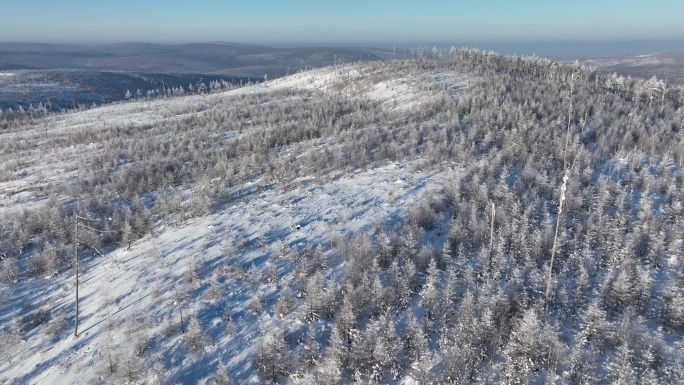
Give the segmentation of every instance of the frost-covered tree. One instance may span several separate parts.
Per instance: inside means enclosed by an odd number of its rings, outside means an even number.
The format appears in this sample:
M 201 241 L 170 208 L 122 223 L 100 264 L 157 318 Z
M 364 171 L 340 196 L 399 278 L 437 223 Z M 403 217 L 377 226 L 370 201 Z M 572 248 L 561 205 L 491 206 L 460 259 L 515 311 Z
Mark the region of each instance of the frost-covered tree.
M 256 366 L 266 379 L 276 384 L 279 378 L 288 374 L 288 365 L 286 359 L 287 348 L 281 332 L 277 332 L 271 332 L 259 337 L 256 348 L 257 352 L 256 361 Z
M 430 260 L 427 273 L 426 281 L 420 293 L 421 299 L 421 303 L 424 313 L 424 322 L 428 331 L 433 331 L 433 326 L 439 314 L 443 313 L 440 301 L 439 290 L 438 285 L 441 280 L 441 273 L 437 266 L 436 260 L 434 258 Z
M 214 375 L 212 385 L 232 385 L 233 382 L 229 375 L 228 371 L 226 367 L 223 363 L 219 363 L 219 364 Z
M 399 261 L 395 260 L 392 264 L 389 271 L 390 283 L 392 294 L 392 301 L 395 307 L 405 308 L 409 305 L 413 291 L 413 282 L 415 275 L 415 266 L 411 260 L 406 261 L 406 265 L 400 265 Z
M 5 258 L 2 262 L 2 269 L 0 272 L 0 282 L 9 282 L 15 280 L 19 277 L 19 271 L 15 259 L 11 258 Z
M 506 364 L 505 377 L 511 381 L 520 381 L 525 382 L 528 377 L 536 372 L 552 370 L 563 353 L 563 347 L 554 330 L 540 320 L 536 309 L 532 308 L 524 312 L 512 330 L 510 339 L 505 349 Z
M 317 319 L 322 308 L 323 284 L 323 278 L 320 272 L 315 272 L 308 280 L 306 288 L 306 304 L 304 310 L 303 318 L 307 321 L 312 321 Z
M 206 338 L 204 334 L 203 330 L 196 317 L 192 317 L 188 322 L 187 332 L 185 334 L 185 338 L 186 344 L 188 351 L 192 353 L 196 353 L 204 351 L 206 343 Z
M 6 328 L 0 335 L 0 347 L 2 348 L 3 354 L 8 364 L 11 364 L 13 359 L 17 357 L 17 353 L 22 341 L 20 325 L 15 321 Z
M 340 331 L 336 328 L 334 328 L 331 333 L 329 338 L 328 345 L 323 356 L 321 364 L 317 367 L 320 374 L 320 380 L 328 384 L 336 384 L 340 382 L 345 366 L 344 366 L 347 360 L 347 345 L 344 341 Z
M 405 350 L 410 361 L 415 362 L 420 361 L 425 355 L 429 354 L 429 341 L 428 337 L 424 332 L 418 320 L 414 316 L 409 316 L 406 327 L 401 334 Z

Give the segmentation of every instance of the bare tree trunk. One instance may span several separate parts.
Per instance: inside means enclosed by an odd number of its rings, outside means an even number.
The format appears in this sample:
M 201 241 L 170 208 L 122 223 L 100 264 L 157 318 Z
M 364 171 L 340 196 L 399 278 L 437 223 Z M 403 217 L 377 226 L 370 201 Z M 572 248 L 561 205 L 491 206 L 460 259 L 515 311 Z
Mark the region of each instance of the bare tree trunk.
M 563 202 L 565 199 L 565 193 L 567 185 L 568 175 L 567 158 L 567 154 L 569 139 L 569 134 L 571 126 L 571 118 L 573 109 L 572 106 L 572 97 L 574 86 L 574 78 L 575 74 L 573 72 L 571 79 L 569 98 L 570 104 L 568 114 L 568 120 L 564 150 L 563 159 L 563 168 L 564 174 L 563 179 L 563 183 L 561 187 L 561 193 L 559 198 L 557 218 L 551 254 L 551 258 L 547 276 L 546 290 L 544 300 L 545 311 L 547 309 L 551 291 L 552 272 L 557 245 L 557 241 L 560 222 L 562 212 Z
M 179 310 L 181 324 L 183 335 L 185 332 L 184 323 L 182 311 L 180 303 L 180 297 L 178 293 L 177 287 L 174 287 L 176 293 L 178 310 Z
M 492 261 L 494 252 L 493 247 L 493 235 L 494 231 L 495 211 L 495 205 L 496 204 L 492 203 L 491 210 L 491 215 L 490 234 L 490 238 L 489 253 L 490 251 L 489 260 L 489 269 L 491 273 L 492 267 Z
M 78 263 L 79 229 L 78 224 L 79 220 L 77 215 L 75 221 L 75 241 L 74 245 L 75 259 L 75 308 L 74 331 L 74 336 L 78 338 L 78 330 L 79 308 L 79 268 Z

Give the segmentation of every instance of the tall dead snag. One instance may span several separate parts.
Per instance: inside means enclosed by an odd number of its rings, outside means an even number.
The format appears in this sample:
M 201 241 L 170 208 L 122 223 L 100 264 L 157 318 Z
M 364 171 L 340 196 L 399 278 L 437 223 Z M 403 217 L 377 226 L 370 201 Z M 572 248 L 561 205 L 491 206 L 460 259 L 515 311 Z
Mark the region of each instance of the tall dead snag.
M 558 234 L 563 207 L 563 203 L 565 199 L 565 192 L 567 187 L 568 173 L 567 156 L 573 108 L 572 103 L 572 96 L 574 88 L 574 80 L 575 74 L 573 73 L 571 77 L 569 98 L 570 106 L 569 104 L 568 119 L 563 158 L 563 169 L 564 173 L 563 178 L 563 183 L 561 188 L 558 206 L 557 218 L 551 254 L 551 258 L 547 276 L 546 290 L 544 300 L 544 307 L 547 308 L 551 292 L 552 285 L 551 284 L 553 267 L 557 245 Z

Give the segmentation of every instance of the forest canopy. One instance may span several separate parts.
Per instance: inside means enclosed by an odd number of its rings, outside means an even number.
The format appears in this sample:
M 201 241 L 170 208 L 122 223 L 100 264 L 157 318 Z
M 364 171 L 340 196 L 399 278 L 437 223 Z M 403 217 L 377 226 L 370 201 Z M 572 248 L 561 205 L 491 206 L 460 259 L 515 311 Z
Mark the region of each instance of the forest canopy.
M 226 234 L 219 252 L 189 264 L 182 277 L 169 277 L 180 290 L 176 301 L 199 312 L 213 300 L 231 306 L 228 287 L 238 286 L 251 293 L 244 322 L 280 316 L 279 328 L 259 331 L 249 361 L 261 380 L 289 383 L 387 383 L 410 377 L 424 383 L 681 383 L 684 379 L 682 336 L 684 332 L 684 173 L 684 91 L 659 81 L 598 74 L 580 66 L 469 49 L 453 49 L 448 52 L 415 50 L 410 59 L 343 65 L 296 74 L 315 86 L 287 86 L 288 77 L 224 93 L 200 90 L 193 103 L 177 103 L 169 96 L 123 103 L 155 117 L 149 121 L 81 120 L 70 114 L 105 114 L 97 109 L 74 113 L 0 114 L 0 187 L 3 192 L 0 228 L 0 280 L 8 290 L 49 275 L 67 280 L 73 269 L 74 247 L 98 261 L 114 250 L 132 248 L 160 234 L 243 203 L 260 193 L 282 194 L 300 189 L 305 178 L 320 186 L 393 164 L 409 165 L 414 171 L 439 174 L 396 219 L 378 218 L 374 227 L 354 233 L 341 221 L 329 224 L 324 238 L 287 245 L 267 231 L 238 238 Z M 205 358 L 201 364 L 223 382 L 240 375 L 208 346 L 207 323 L 196 317 L 178 327 L 159 326 L 143 317 L 114 321 L 112 328 L 137 341 L 134 353 L 121 347 L 104 375 L 133 381 L 145 378 L 154 370 L 164 372 L 172 382 L 188 378 L 188 366 L 171 367 L 159 359 L 173 350 L 170 339 L 186 333 L 187 354 Z M 27 306 L 9 302 L 0 316 L 5 326 L 2 338 L 8 365 L 14 365 L 9 341 L 28 338 L 27 329 L 64 339 L 71 307 Z M 227 312 L 216 346 L 228 346 L 240 318 Z M 244 265 L 235 261 L 251 252 L 265 257 Z M 76 216 L 89 219 L 74 243 Z M 164 261 L 165 254 L 158 250 L 147 253 L 153 261 Z M 272 285 L 274 292 L 265 297 L 262 285 Z M 419 96 L 407 100 L 403 90 Z M 135 367 L 123 363 L 135 356 Z M 72 118 L 68 129 L 57 127 Z

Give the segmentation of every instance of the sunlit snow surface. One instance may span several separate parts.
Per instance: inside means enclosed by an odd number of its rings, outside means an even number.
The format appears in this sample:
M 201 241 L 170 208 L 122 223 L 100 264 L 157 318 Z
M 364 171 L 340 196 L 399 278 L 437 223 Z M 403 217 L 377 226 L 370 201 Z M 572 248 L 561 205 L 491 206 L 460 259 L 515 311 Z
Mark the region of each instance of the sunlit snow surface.
M 278 293 L 292 277 L 282 253 L 309 245 L 325 245 L 333 228 L 348 234 L 374 231 L 379 226 L 393 226 L 406 207 L 428 189 L 441 187 L 444 177 L 455 165 L 447 164 L 438 172 L 426 172 L 418 163 L 392 164 L 369 170 L 348 170 L 321 181 L 312 176 L 295 180 L 287 191 L 243 186 L 244 193 L 212 215 L 181 224 L 158 224 L 155 234 L 136 242 L 130 250 L 123 248 L 111 251 L 104 257 L 87 257 L 80 263 L 80 335 L 74 338 L 72 330 L 54 340 L 43 334 L 40 327 L 27 333 L 26 340 L 16 347 L 16 356 L 9 365 L 6 360 L 0 361 L 0 383 L 23 384 L 83 384 L 121 382 L 126 380 L 106 376 L 108 353 L 126 355 L 137 333 L 129 331 L 129 318 L 146 318 L 153 326 L 144 332 L 150 337 L 154 357 L 145 358 L 165 365 L 167 377 L 179 383 L 205 383 L 213 374 L 219 361 L 225 363 L 235 383 L 260 383 L 253 365 L 255 342 L 260 333 L 283 324 L 302 325 L 296 310 L 283 319 L 271 312 Z M 372 101 L 384 109 L 402 111 L 413 110 L 439 96 L 435 89 L 457 88 L 465 90 L 470 80 L 448 71 L 416 74 L 367 73 L 367 66 L 339 66 L 308 71 L 254 86 L 215 94 L 119 104 L 54 117 L 48 127 L 36 127 L 33 131 L 9 134 L 25 140 L 34 139 L 46 130 L 52 135 L 62 135 L 79 128 L 97 130 L 108 125 L 142 126 L 197 113 L 197 107 L 214 99 L 230 98 L 245 93 L 265 93 L 290 88 L 333 94 L 337 92 Z M 0 184 L 0 213 L 36 207 L 45 202 L 37 193 L 40 184 L 76 176 L 78 159 L 98 150 L 97 143 L 57 153 L 35 152 L 20 178 Z M 7 323 L 24 303 L 36 307 L 47 305 L 56 313 L 63 308 L 72 323 L 74 307 L 74 277 L 70 273 L 3 285 L 0 291 L 0 320 Z M 275 265 L 281 278 L 277 285 L 264 281 L 254 287 L 244 281 L 221 277 L 222 297 L 214 302 L 206 300 L 212 274 L 238 263 L 253 266 L 265 277 L 268 269 Z M 184 343 L 185 336 L 177 330 L 168 337 L 159 338 L 171 324 L 177 329 L 180 323 L 176 288 L 181 288 L 180 309 L 186 318 L 197 317 L 208 340 L 203 354 L 189 354 Z M 259 316 L 247 309 L 254 292 L 260 292 L 267 303 Z M 183 273 L 196 263 L 204 266 L 198 282 L 184 283 Z M 230 308 L 237 333 L 229 336 L 222 316 L 225 308 Z M 330 274 L 340 273 L 343 264 L 336 254 L 327 254 Z M 236 246 L 236 255 L 229 259 L 223 257 L 222 250 L 229 243 Z M 0 154 L 3 162 L 12 160 L 12 154 Z M 151 374 L 141 382 L 154 382 Z M 158 250 L 161 259 L 154 257 L 152 250 Z
M 279 285 L 286 285 L 288 277 L 287 264 L 279 257 L 283 246 L 294 248 L 325 242 L 332 227 L 355 234 L 360 231 L 372 232 L 377 224 L 391 225 L 407 205 L 429 186 L 441 185 L 444 173 L 433 174 L 418 172 L 409 165 L 388 165 L 375 170 L 352 173 L 332 182 L 320 185 L 311 179 L 299 180 L 300 187 L 284 193 L 269 191 L 251 194 L 231 204 L 219 213 L 175 227 L 162 227 L 155 236 L 137 242 L 131 250 L 120 249 L 103 258 L 82 262 L 80 293 L 81 303 L 80 335 L 77 339 L 71 335 L 52 341 L 41 335 L 31 337 L 19 350 L 22 356 L 8 372 L 8 378 L 17 377 L 20 383 L 39 382 L 44 384 L 87 383 L 103 368 L 107 334 L 104 327 L 110 316 L 117 325 L 112 338 L 121 346 L 128 345 L 125 319 L 133 315 L 151 317 L 156 327 L 147 332 L 151 335 L 160 334 L 170 321 L 180 323 L 173 304 L 177 297 L 173 288 L 183 282 L 182 274 L 193 263 L 205 263 L 207 272 L 240 262 L 256 266 L 265 278 L 268 266 L 274 264 L 283 278 Z M 268 284 L 251 287 L 243 281 L 228 280 L 222 285 L 226 297 L 213 303 L 198 299 L 208 287 L 210 273 L 205 273 L 198 284 L 192 284 L 182 309 L 186 316 L 194 315 L 199 319 L 212 343 L 206 346 L 213 353 L 202 357 L 222 358 L 239 384 L 250 379 L 257 383 L 252 366 L 255 343 L 260 331 L 272 329 L 278 324 L 298 322 L 296 313 L 283 320 L 270 313 L 257 316 L 247 309 L 255 290 L 262 293 L 270 308 L 280 287 Z M 13 300 L 30 301 L 35 297 L 58 308 L 65 307 L 73 312 L 73 278 L 62 277 L 17 285 L 5 289 L 1 296 Z M 191 371 L 193 358 L 184 347 L 182 334 L 178 333 L 155 348 L 183 381 L 193 382 L 203 376 Z M 222 258 L 221 249 L 226 243 L 245 238 L 250 243 L 230 261 Z M 221 314 L 226 306 L 232 311 L 237 331 L 236 336 L 226 336 Z M 158 248 L 164 264 L 150 256 L 149 249 Z M 258 247 L 256 239 L 264 235 L 267 247 Z M 109 308 L 103 304 L 113 301 Z M 209 362 L 202 367 L 213 367 Z

